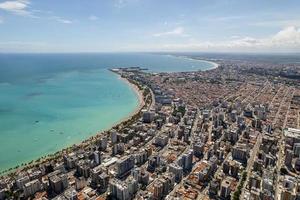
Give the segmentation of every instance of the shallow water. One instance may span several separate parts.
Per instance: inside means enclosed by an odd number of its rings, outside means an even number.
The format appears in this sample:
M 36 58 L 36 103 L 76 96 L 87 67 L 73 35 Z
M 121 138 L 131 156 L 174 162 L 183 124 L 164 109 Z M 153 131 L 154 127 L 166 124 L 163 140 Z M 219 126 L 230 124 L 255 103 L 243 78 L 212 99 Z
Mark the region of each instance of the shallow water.
M 138 104 L 138 99 L 131 87 L 107 69 L 115 67 L 126 67 L 135 66 L 146 67 L 153 71 L 181 71 L 202 70 L 214 67 L 210 63 L 168 56 L 145 54 L 0 54 L 0 171 L 57 151 L 63 148 L 79 142 L 93 135 L 97 132 L 108 128 L 134 111 Z

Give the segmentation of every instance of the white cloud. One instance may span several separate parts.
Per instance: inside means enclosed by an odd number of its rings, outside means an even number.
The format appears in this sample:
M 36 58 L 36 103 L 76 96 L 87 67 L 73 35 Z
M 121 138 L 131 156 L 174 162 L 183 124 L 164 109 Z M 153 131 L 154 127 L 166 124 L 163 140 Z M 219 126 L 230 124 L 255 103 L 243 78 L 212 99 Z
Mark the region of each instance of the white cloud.
M 295 27 L 296 26 L 290 26 L 281 30 L 277 33 L 274 35 L 264 38 L 254 38 L 246 37 L 236 40 L 229 41 L 218 44 L 219 43 L 214 44 L 217 46 L 232 47 L 240 47 L 261 48 L 289 48 L 293 49 L 294 48 L 299 48 L 300 50 L 300 29 Z
M 242 37 L 238 35 L 237 35 L 233 35 L 229 38 L 234 39 L 238 39 Z
M 231 40 L 215 42 L 207 41 L 204 42 L 190 41 L 183 43 L 163 44 L 156 48 L 158 49 L 165 50 L 194 51 L 300 51 L 300 28 L 293 26 L 284 28 L 277 33 L 268 37 L 262 38 L 242 37 L 236 38 L 232 38 Z
M 73 22 L 71 20 L 61 19 L 57 19 L 58 22 L 66 24 L 72 24 Z
M 297 29 L 295 26 L 290 26 L 280 31 L 275 35 L 273 36 L 269 42 L 272 44 L 281 45 L 296 46 L 300 46 L 300 28 Z
M 53 13 L 50 11 L 44 11 L 32 9 L 30 7 L 30 1 L 28 0 L 12 0 L 8 1 L 5 1 L 1 3 L 0 4 L 0 10 L 3 10 L 11 13 L 16 15 L 20 15 L 33 18 L 36 18 L 43 19 L 41 18 L 54 20 L 60 23 L 69 24 L 73 23 L 73 21 L 61 18 L 61 17 L 56 16 L 52 16 L 48 17 Z M 1 22 L 1 17 L 0 19 L 0 23 L 3 22 L 3 19 Z
M 162 32 L 153 34 L 154 37 L 158 37 L 169 36 L 185 36 L 185 37 L 189 35 L 187 34 L 186 34 L 183 27 L 176 27 L 176 28 L 170 31 Z
M 116 0 L 114 5 L 115 7 L 120 8 L 124 7 L 125 3 L 125 1 L 123 0 Z
M 229 22 L 227 21 L 232 22 L 234 20 L 239 20 L 245 18 L 245 16 L 219 16 L 221 17 L 216 17 L 208 18 L 206 19 L 212 21 L 225 22 Z
M 281 27 L 296 26 L 300 26 L 300 20 L 298 19 L 277 19 L 273 20 L 269 20 L 261 21 L 253 23 L 250 23 L 250 25 L 261 27 Z
M 72 24 L 73 22 L 73 21 L 59 17 L 60 16 L 53 16 L 49 18 L 52 19 L 60 23 L 67 24 Z
M 119 9 L 120 9 L 127 6 L 128 4 L 133 3 L 139 2 L 139 0 L 114 0 L 114 7 L 118 8 Z
M 0 9 L 4 10 L 8 12 L 11 12 L 18 15 L 30 15 L 31 13 L 28 9 L 30 2 L 26 0 L 16 0 L 14 1 L 7 1 L 0 3 Z
M 89 20 L 94 21 L 98 20 L 99 18 L 97 16 L 91 15 L 90 17 L 89 15 Z

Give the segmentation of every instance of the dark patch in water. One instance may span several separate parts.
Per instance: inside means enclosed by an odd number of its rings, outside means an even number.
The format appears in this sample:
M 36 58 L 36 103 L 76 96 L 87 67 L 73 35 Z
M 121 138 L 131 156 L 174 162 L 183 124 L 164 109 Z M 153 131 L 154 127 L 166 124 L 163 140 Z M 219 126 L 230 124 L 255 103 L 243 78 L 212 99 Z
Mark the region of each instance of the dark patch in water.
M 0 113 L 8 113 L 13 112 L 13 109 L 9 108 L 0 108 Z
M 29 93 L 25 95 L 25 99 L 29 99 L 34 97 L 43 95 L 43 93 L 41 92 L 31 92 L 33 93 Z

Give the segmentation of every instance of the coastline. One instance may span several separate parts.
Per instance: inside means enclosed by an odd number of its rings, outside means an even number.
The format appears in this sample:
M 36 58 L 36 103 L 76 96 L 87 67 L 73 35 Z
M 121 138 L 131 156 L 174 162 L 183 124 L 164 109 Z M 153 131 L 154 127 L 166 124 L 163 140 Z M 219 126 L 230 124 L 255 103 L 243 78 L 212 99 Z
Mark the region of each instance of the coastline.
M 212 61 L 201 59 L 192 58 L 187 56 L 177 56 L 179 57 L 191 60 L 193 60 L 205 62 L 210 64 L 214 66 L 208 69 L 202 70 L 200 71 L 207 71 L 211 70 L 216 69 L 219 67 L 219 64 Z
M 47 155 L 41 156 L 37 158 L 27 162 L 22 165 L 20 163 L 13 167 L 0 171 L 0 177 L 1 177 L 18 172 L 20 172 L 35 165 L 44 163 L 46 161 L 55 159 L 60 156 L 64 153 L 75 147 L 83 147 L 92 142 L 99 137 L 100 137 L 108 132 L 113 129 L 125 123 L 130 120 L 140 112 L 145 105 L 143 91 L 141 91 L 137 85 L 131 82 L 127 79 L 122 77 L 119 73 L 111 72 L 116 75 L 118 79 L 123 81 L 125 85 L 126 84 L 132 89 L 136 96 L 138 101 L 138 105 L 136 107 L 129 115 L 124 117 L 117 122 L 113 124 L 108 128 L 100 131 L 96 131 L 94 135 L 88 137 L 82 141 L 81 142 L 72 144 L 61 149 L 53 153 Z M 107 69 L 110 71 L 112 70 Z
M 129 114 L 123 117 L 119 120 L 117 122 L 113 123 L 108 127 L 100 130 L 96 130 L 92 135 L 88 136 L 84 139 L 78 142 L 78 141 L 68 144 L 64 144 L 67 146 L 64 146 L 56 151 L 45 154 L 22 163 L 16 163 L 15 166 L 8 168 L 3 168 L 0 172 L 0 176 L 4 174 L 12 172 L 21 168 L 26 167 L 30 164 L 33 163 L 37 163 L 37 160 L 45 160 L 52 157 L 65 150 L 68 149 L 72 148 L 74 146 L 79 146 L 86 142 L 98 137 L 99 135 L 103 135 L 106 132 L 116 127 L 124 122 L 129 120 L 135 115 L 139 113 L 140 111 L 145 105 L 143 94 L 143 91 L 138 88 L 135 84 L 129 81 L 125 78 L 121 77 L 121 75 L 117 73 L 113 73 L 117 76 L 117 78 L 121 80 L 131 88 L 134 92 L 138 100 L 136 107 L 132 111 L 129 111 Z M 218 67 L 218 64 L 213 62 L 204 60 L 200 60 L 183 56 L 170 55 L 168 56 L 181 57 L 187 59 L 202 61 L 211 63 L 213 66 L 208 69 L 203 69 L 202 71 L 210 70 L 214 69 Z M 110 69 L 105 69 L 108 70 Z
M 212 67 L 208 69 L 200 70 L 203 71 L 207 71 L 211 70 L 216 69 L 219 67 L 219 64 L 215 62 L 209 60 L 201 59 L 192 58 L 184 55 L 179 55 L 167 54 L 163 54 L 167 56 L 172 56 L 180 58 L 182 58 L 190 60 L 200 61 L 208 63 L 212 65 L 214 67 Z
M 200 60 L 211 64 L 214 66 L 212 68 L 205 70 L 204 71 L 216 69 L 219 67 L 219 64 L 211 61 L 205 60 Z M 197 60 L 199 59 L 190 58 L 190 59 Z
M 111 72 L 117 75 L 119 80 L 121 80 L 126 84 L 134 91 L 135 95 L 136 96 L 138 100 L 138 104 L 136 108 L 136 109 L 133 110 L 129 115 L 124 117 L 114 124 L 107 130 L 103 130 L 103 132 L 108 131 L 112 129 L 116 126 L 117 126 L 122 123 L 126 121 L 131 119 L 134 115 L 138 114 L 144 106 L 145 104 L 144 97 L 142 91 L 134 84 L 129 81 L 125 78 L 121 77 L 121 75 L 117 73 L 113 72 Z

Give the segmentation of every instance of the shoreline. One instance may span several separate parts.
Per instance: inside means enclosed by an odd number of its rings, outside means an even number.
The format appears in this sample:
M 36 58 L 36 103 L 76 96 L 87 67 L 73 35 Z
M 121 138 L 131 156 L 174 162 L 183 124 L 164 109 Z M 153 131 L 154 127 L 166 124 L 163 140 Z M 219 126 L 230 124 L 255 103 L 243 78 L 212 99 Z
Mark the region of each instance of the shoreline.
M 93 134 L 88 136 L 84 139 L 83 140 L 68 144 L 57 150 L 40 156 L 24 162 L 14 164 L 16 165 L 11 167 L 10 167 L 0 170 L 0 177 L 7 174 L 11 173 L 29 166 L 33 163 L 35 164 L 39 162 L 40 160 L 43 161 L 49 159 L 50 159 L 54 156 L 61 153 L 61 152 L 66 150 L 71 149 L 75 146 L 80 146 L 91 140 L 93 140 L 93 138 L 97 138 L 102 135 L 121 124 L 131 119 L 134 115 L 138 114 L 145 105 L 144 96 L 143 91 L 142 91 L 133 83 L 124 78 L 118 73 L 112 72 L 109 68 L 105 69 L 110 71 L 117 76 L 118 79 L 123 81 L 126 84 L 133 90 L 138 101 L 136 107 L 127 115 L 118 120 L 114 123 L 113 123 L 109 126 L 108 127 L 101 130 L 96 130 Z M 167 55 L 170 56 L 179 57 L 179 58 L 195 60 L 212 63 L 210 64 L 214 65 L 209 69 L 201 70 L 202 71 L 210 70 L 214 69 L 218 67 L 218 64 L 216 63 L 204 60 L 201 60 L 190 58 L 186 56 Z
M 107 68 L 106 70 L 108 70 L 112 73 L 116 75 L 118 79 L 122 81 L 130 87 L 133 91 L 138 100 L 136 108 L 126 116 L 125 116 L 116 122 L 114 123 L 108 128 L 101 130 L 95 132 L 95 134 L 89 136 L 85 139 L 80 142 L 76 142 L 62 148 L 52 153 L 46 154 L 48 155 L 41 156 L 29 161 L 24 163 L 18 163 L 14 166 L 4 170 L 0 171 L 0 177 L 13 172 L 17 171 L 29 166 L 33 163 L 34 164 L 36 164 L 43 161 L 49 159 L 53 159 L 50 157 L 52 157 L 75 146 L 79 146 L 84 145 L 88 142 L 111 130 L 125 122 L 128 121 L 141 111 L 141 110 L 145 105 L 144 97 L 142 91 L 138 88 L 139 87 L 125 78 L 122 77 L 119 73 L 115 72 L 114 73 L 111 69 Z M 185 59 L 200 61 L 204 62 L 209 63 L 213 66 L 207 69 L 197 69 L 192 71 L 206 71 L 215 69 L 219 67 L 219 64 L 211 61 L 199 59 L 191 58 L 187 56 L 181 55 L 163 54 L 167 56 L 172 56 Z M 20 165 L 23 164 L 25 165 Z
M 121 75 L 117 73 L 113 72 L 109 69 L 107 70 L 111 71 L 113 74 L 117 75 L 119 80 L 121 80 L 131 88 L 135 94 L 136 98 L 137 96 L 138 103 L 137 107 L 131 112 L 130 113 L 128 116 L 124 117 L 117 122 L 112 125 L 108 130 L 104 130 L 101 132 L 105 132 L 110 130 L 124 122 L 131 119 L 133 116 L 139 113 L 145 104 L 144 97 L 142 93 L 137 86 L 129 81 L 125 78 L 121 77 Z M 92 135 L 91 137 L 93 137 Z
M 208 69 L 202 70 L 200 71 L 207 71 L 215 69 L 219 67 L 219 64 L 215 62 L 207 60 L 201 59 L 192 58 L 187 56 L 178 56 L 178 57 L 187 59 L 196 61 L 200 61 L 208 63 L 213 65 L 214 66 Z M 174 56 L 176 56 L 175 54 Z
M 196 70 L 199 71 L 207 71 L 211 70 L 216 69 L 221 65 L 217 63 L 209 60 L 201 59 L 192 58 L 185 55 L 180 55 L 166 54 L 162 54 L 168 56 L 173 56 L 178 58 L 182 58 L 190 60 L 199 61 L 205 62 L 210 64 L 214 66 L 208 69 L 200 70 Z
M 46 160 L 51 160 L 56 159 L 55 156 L 61 156 L 64 152 L 68 152 L 71 149 L 75 147 L 81 147 L 86 145 L 92 142 L 99 137 L 100 137 L 115 128 L 130 120 L 141 111 L 145 104 L 143 92 L 138 88 L 139 87 L 125 78 L 121 77 L 120 73 L 113 72 L 109 69 L 107 69 L 117 76 L 118 79 L 122 81 L 129 86 L 131 90 L 133 90 L 138 101 L 138 105 L 136 107 L 133 111 L 129 113 L 129 115 L 122 118 L 118 121 L 114 123 L 108 128 L 104 129 L 100 131 L 96 131 L 93 135 L 89 136 L 85 139 L 80 142 L 72 144 L 54 152 L 47 155 L 41 156 L 25 163 L 22 163 L 25 165 L 21 165 L 21 163 L 17 164 L 13 167 L 0 171 L 0 178 L 17 172 L 20 172 L 35 165 L 40 164 L 41 164 L 48 161 Z
M 206 71 L 216 69 L 220 66 L 218 63 L 211 61 L 205 60 L 201 60 L 204 61 L 213 65 L 213 67 L 209 69 L 203 71 Z M 191 58 L 190 59 L 196 60 L 198 59 Z

